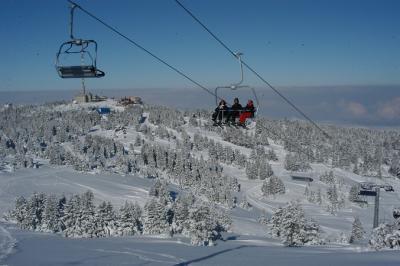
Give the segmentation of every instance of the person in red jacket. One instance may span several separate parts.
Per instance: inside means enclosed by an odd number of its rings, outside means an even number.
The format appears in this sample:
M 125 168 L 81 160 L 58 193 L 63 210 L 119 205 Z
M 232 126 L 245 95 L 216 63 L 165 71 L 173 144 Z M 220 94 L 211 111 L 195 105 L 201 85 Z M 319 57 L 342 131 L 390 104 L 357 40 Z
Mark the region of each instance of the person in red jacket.
M 245 122 L 247 118 L 251 118 L 254 117 L 255 109 L 254 104 L 252 100 L 248 100 L 247 105 L 243 108 L 243 112 L 240 115 L 239 120 L 239 124 L 241 125 L 245 125 Z

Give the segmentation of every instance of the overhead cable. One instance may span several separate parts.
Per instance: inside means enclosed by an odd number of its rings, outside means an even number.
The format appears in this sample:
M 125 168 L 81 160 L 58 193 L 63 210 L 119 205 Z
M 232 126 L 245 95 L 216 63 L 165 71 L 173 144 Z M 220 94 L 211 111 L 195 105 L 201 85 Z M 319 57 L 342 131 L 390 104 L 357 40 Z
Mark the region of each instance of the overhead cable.
M 242 61 L 244 66 L 255 75 L 264 83 L 270 88 L 277 94 L 288 104 L 301 115 L 319 130 L 323 135 L 329 139 L 333 138 L 329 134 L 319 126 L 307 115 L 290 100 L 277 89 L 273 86 L 265 79 L 253 68 L 243 60 Z M 230 47 L 226 44 L 215 34 L 202 22 L 187 8 L 178 0 L 174 1 L 193 18 L 196 22 L 200 24 L 203 29 L 205 30 L 219 43 L 233 56 L 236 58 L 237 56 Z

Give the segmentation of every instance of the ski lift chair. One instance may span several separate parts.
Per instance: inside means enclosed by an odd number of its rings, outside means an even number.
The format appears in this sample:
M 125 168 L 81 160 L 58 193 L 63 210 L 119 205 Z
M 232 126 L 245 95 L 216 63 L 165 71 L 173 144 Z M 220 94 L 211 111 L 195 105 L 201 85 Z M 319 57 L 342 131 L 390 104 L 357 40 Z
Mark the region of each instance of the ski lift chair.
M 97 54 L 97 43 L 93 40 L 84 40 L 78 39 L 65 42 L 61 45 L 57 54 L 56 61 L 56 68 L 58 73 L 61 78 L 99 78 L 105 76 L 104 72 L 97 68 L 96 64 Z M 60 57 L 63 55 L 70 55 L 73 54 L 81 54 L 81 61 L 83 62 L 86 57 L 90 59 L 90 64 L 84 64 L 78 65 L 66 66 L 61 63 Z M 94 58 L 91 54 L 87 49 L 93 45 L 94 53 Z
M 232 90 L 245 89 L 251 90 L 252 93 L 256 104 L 255 105 L 255 110 L 250 119 L 246 119 L 246 126 L 250 126 L 251 124 L 255 124 L 255 119 L 257 115 L 259 108 L 259 101 L 256 92 L 254 88 L 247 85 L 242 85 L 244 79 L 243 74 L 243 64 L 241 59 L 242 53 L 238 52 L 235 54 L 237 59 L 239 60 L 241 75 L 241 80 L 237 83 L 227 86 L 219 86 L 215 88 L 215 101 L 217 106 L 218 104 L 218 100 L 222 98 L 218 95 L 218 91 L 223 88 Z M 243 113 L 247 110 L 242 110 Z
M 73 4 L 70 7 L 70 40 L 63 43 L 60 47 L 58 52 L 56 56 L 56 69 L 58 73 L 61 78 L 99 78 L 105 76 L 105 73 L 97 68 L 96 62 L 97 60 L 97 42 L 93 40 L 87 40 L 76 38 L 74 37 L 73 30 L 74 12 L 77 7 L 79 8 L 79 6 L 69 1 Z M 68 65 L 64 65 L 61 61 L 61 56 L 66 56 L 73 57 L 74 54 L 80 54 L 80 64 Z M 86 58 L 90 60 L 89 64 L 84 63 Z M 93 52 L 94 56 L 90 53 Z

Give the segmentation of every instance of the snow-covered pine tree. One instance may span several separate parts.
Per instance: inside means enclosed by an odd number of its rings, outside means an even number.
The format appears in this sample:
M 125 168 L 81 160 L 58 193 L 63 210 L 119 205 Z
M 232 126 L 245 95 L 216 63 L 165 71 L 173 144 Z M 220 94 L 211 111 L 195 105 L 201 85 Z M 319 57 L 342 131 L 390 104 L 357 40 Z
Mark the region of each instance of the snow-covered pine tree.
M 309 197 L 308 195 L 307 200 L 311 203 L 315 203 L 316 201 L 316 193 L 313 191 L 312 190 L 309 194 Z
M 9 219 L 15 220 L 18 224 L 22 225 L 22 223 L 28 216 L 28 202 L 26 198 L 22 196 L 19 196 L 15 201 L 15 207 L 13 210 L 12 209 L 8 215 Z
M 25 219 L 23 220 L 21 224 L 22 228 L 26 229 L 35 230 L 39 230 L 41 226 L 42 222 L 45 204 L 46 199 L 46 195 L 43 193 L 34 193 L 30 198 L 27 203 L 27 210 Z
M 316 198 L 316 202 L 318 205 L 322 205 L 322 197 L 321 188 L 319 188 L 317 192 Z
M 320 181 L 325 183 L 329 185 L 332 185 L 336 183 L 336 178 L 333 173 L 333 171 L 328 171 L 330 172 L 325 172 L 324 174 L 319 177 Z
M 264 180 L 267 178 L 271 177 L 273 175 L 273 171 L 271 166 L 264 158 L 260 158 L 257 162 L 258 162 L 258 175 L 259 179 Z
M 262 210 L 260 215 L 257 221 L 261 224 L 263 225 L 267 225 L 269 223 L 266 212 L 265 210 Z
M 314 222 L 310 221 L 306 221 L 303 209 L 301 208 L 299 204 L 294 202 L 290 202 L 287 206 L 279 208 L 272 216 L 270 222 L 272 226 L 271 228 L 271 232 L 273 235 L 282 239 L 284 244 L 288 246 L 297 246 L 307 244 L 319 244 L 321 241 L 319 237 L 319 226 Z
M 263 183 L 261 190 L 262 190 L 264 196 L 274 196 L 278 194 L 285 194 L 285 188 L 284 184 L 282 180 L 276 176 L 271 176 L 270 178 L 265 180 Z
M 141 234 L 143 229 L 142 222 L 142 210 L 138 204 L 136 202 L 135 204 L 126 201 L 125 203 L 120 209 L 117 222 L 118 234 L 121 235 L 130 235 Z
M 272 161 L 278 161 L 278 158 L 276 154 L 273 149 L 269 149 L 266 154 L 266 156 L 267 160 Z
M 399 246 L 399 244 L 395 245 L 392 244 L 391 237 L 393 234 L 393 226 L 390 225 L 386 223 L 383 223 L 378 225 L 378 227 L 373 229 L 372 232 L 371 237 L 369 241 L 369 245 L 373 248 L 377 250 L 379 250 L 385 248 L 393 248 L 397 246 Z M 400 233 L 397 234 L 397 235 L 400 241 Z
M 187 196 L 182 198 L 180 197 L 173 203 L 172 210 L 174 215 L 173 216 L 172 222 L 171 226 L 174 234 L 188 234 L 189 224 L 188 217 L 189 219 L 189 209 L 193 203 L 193 199 L 194 200 L 192 196 Z
M 239 207 L 240 207 L 246 210 L 250 210 L 252 209 L 252 205 L 247 201 L 247 197 L 245 196 L 243 196 L 243 198 L 239 205 Z
M 154 198 L 147 202 L 144 208 L 143 221 L 143 233 L 146 234 L 167 234 L 167 235 L 171 234 L 170 227 L 168 221 L 168 208 L 157 200 Z
M 354 164 L 353 173 L 359 175 L 357 174 L 361 174 L 360 173 L 358 165 L 358 159 Z
M 349 201 L 356 202 L 360 200 L 360 196 L 359 195 L 360 189 L 361 189 L 359 184 L 355 184 L 353 185 L 352 185 L 349 192 L 349 196 L 348 197 Z
M 214 245 L 217 239 L 221 238 L 221 232 L 226 231 L 227 227 L 230 223 L 230 219 L 226 215 L 222 214 L 222 215 L 214 211 L 208 206 L 202 203 L 200 203 L 191 207 L 189 211 L 189 233 L 191 240 L 191 245 L 203 246 L 207 246 Z
M 329 201 L 329 206 L 328 204 L 327 209 L 330 213 L 334 214 L 338 211 L 339 207 L 339 198 L 337 189 L 336 185 L 331 185 L 327 190 L 327 197 Z
M 354 243 L 359 240 L 363 239 L 365 232 L 365 231 L 359 218 L 360 217 L 355 217 L 352 225 L 352 229 L 351 234 L 349 239 L 349 243 Z
M 257 179 L 258 175 L 258 171 L 257 166 L 256 164 L 249 161 L 246 164 L 246 174 L 248 178 L 248 179 L 253 180 L 253 179 Z
M 66 228 L 63 233 L 67 237 L 93 237 L 95 230 L 95 219 L 94 221 L 95 207 L 93 202 L 94 196 L 91 191 L 88 191 L 81 195 L 73 195 L 66 205 L 64 211 L 64 216 L 61 218 Z
M 138 135 L 137 133 L 135 140 L 134 145 L 135 146 L 137 147 L 142 145 L 142 140 L 139 133 Z
M 389 173 L 398 178 L 400 178 L 400 159 L 397 157 L 393 159 L 390 165 L 390 167 L 388 171 L 389 171 Z
M 81 196 L 81 205 L 80 216 L 78 219 L 80 228 L 82 231 L 82 236 L 85 237 L 93 237 L 95 229 L 94 222 L 95 207 L 94 202 L 94 195 L 92 191 L 88 190 L 83 194 Z
M 43 221 L 42 219 L 41 231 L 50 232 L 54 233 L 64 231 L 65 227 L 61 221 L 61 217 L 63 214 L 63 206 L 65 198 L 66 197 L 62 197 L 61 199 L 58 198 L 54 195 L 50 195 L 46 197 L 44 208 Z
M 307 162 L 306 158 L 298 153 L 292 152 L 293 153 L 288 153 L 285 157 L 285 159 L 284 166 L 286 170 L 291 171 L 306 171 L 310 169 L 311 169 L 311 167 L 309 163 Z
M 308 183 L 305 188 L 304 195 L 305 196 L 308 198 L 310 194 L 309 185 Z
M 94 235 L 98 237 L 106 237 L 116 235 L 117 229 L 117 222 L 116 215 L 112 206 L 111 202 L 107 202 L 103 201 L 96 209 L 94 218 L 95 226 Z
M 79 195 L 73 195 L 67 202 L 65 205 L 64 210 L 64 214 L 61 218 L 61 220 L 65 227 L 64 236 L 69 237 L 74 237 L 75 235 L 74 229 L 77 225 L 77 221 L 79 217 L 80 213 L 80 199 Z
M 149 193 L 150 196 L 156 197 L 165 204 L 172 201 L 170 194 L 170 193 L 168 190 L 166 181 L 158 178 L 152 187 L 150 188 Z

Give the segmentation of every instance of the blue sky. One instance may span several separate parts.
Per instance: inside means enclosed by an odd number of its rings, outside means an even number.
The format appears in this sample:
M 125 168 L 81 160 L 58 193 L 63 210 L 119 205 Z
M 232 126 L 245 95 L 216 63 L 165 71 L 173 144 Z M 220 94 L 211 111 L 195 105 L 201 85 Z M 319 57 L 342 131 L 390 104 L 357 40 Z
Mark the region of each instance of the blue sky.
M 183 4 L 191 10 L 234 50 L 242 51 L 246 61 L 265 77 L 269 82 L 278 87 L 319 87 L 323 92 L 313 96 L 310 102 L 331 102 L 323 97 L 330 92 L 347 92 L 341 88 L 348 86 L 377 86 L 375 91 L 370 89 L 355 102 L 362 105 L 352 109 L 358 116 L 378 102 L 388 102 L 397 97 L 392 90 L 386 92 L 384 85 L 400 86 L 400 1 L 394 0 L 371 1 L 367 0 L 272 0 L 229 0 L 182 0 Z M 172 0 L 117 0 L 113 1 L 99 0 L 76 0 L 81 5 L 147 48 L 211 89 L 218 85 L 228 84 L 237 79 L 238 63 Z M 49 90 L 54 91 L 80 87 L 78 80 L 63 80 L 58 77 L 54 68 L 55 55 L 60 44 L 68 39 L 68 21 L 69 17 L 68 2 L 61 0 L 1 0 L 0 19 L 1 49 L 0 80 L 0 91 Z M 78 10 L 76 14 L 75 35 L 82 38 L 95 39 L 99 43 L 98 66 L 107 73 L 105 78 L 86 82 L 90 88 L 108 89 L 119 88 L 193 88 L 193 85 Z M 261 89 L 265 86 L 249 73 L 246 73 L 246 83 Z M 339 105 L 349 100 L 344 96 L 333 104 Z M 377 95 L 381 98 L 371 103 Z

